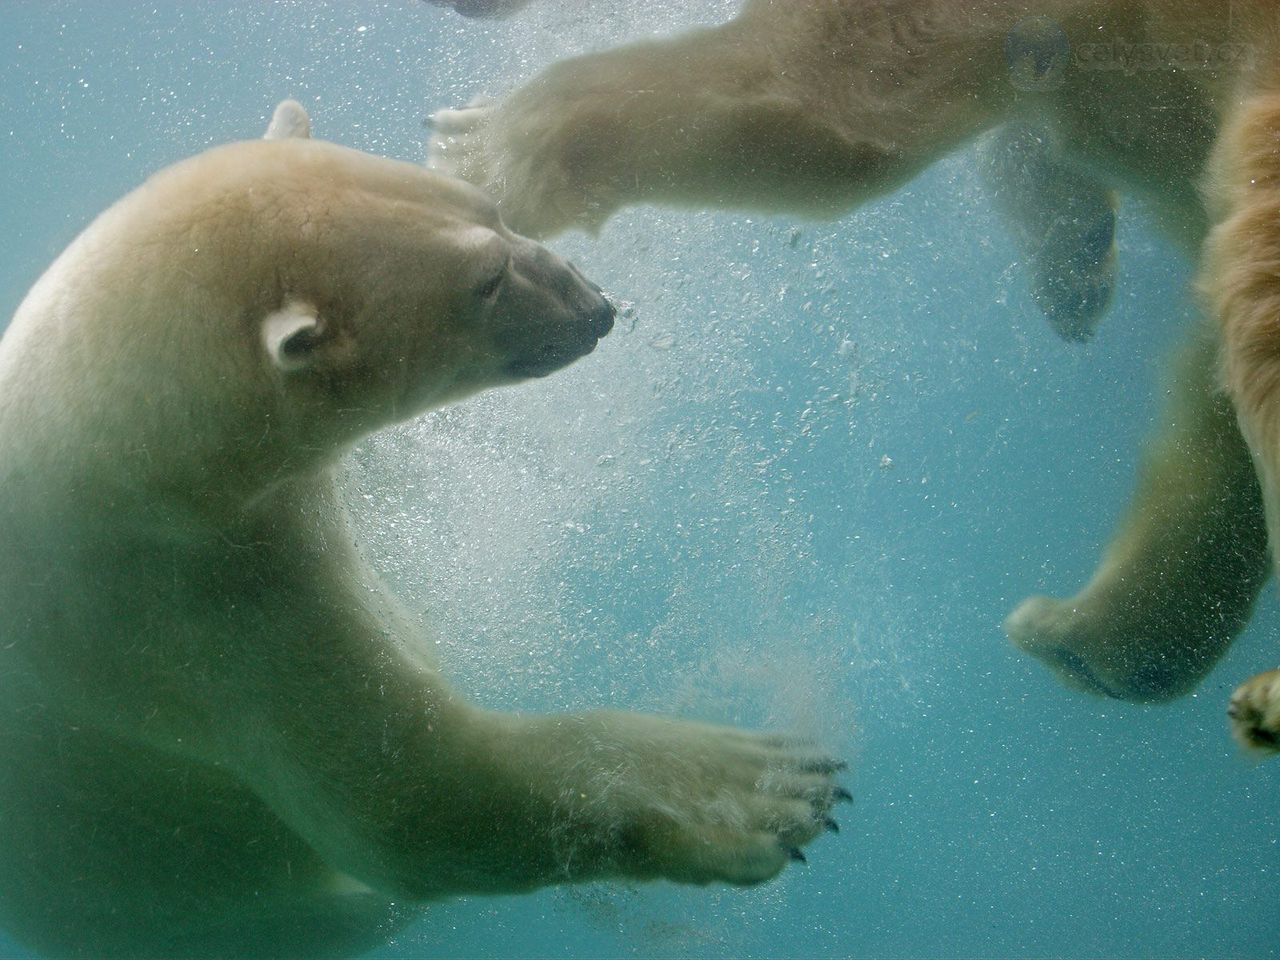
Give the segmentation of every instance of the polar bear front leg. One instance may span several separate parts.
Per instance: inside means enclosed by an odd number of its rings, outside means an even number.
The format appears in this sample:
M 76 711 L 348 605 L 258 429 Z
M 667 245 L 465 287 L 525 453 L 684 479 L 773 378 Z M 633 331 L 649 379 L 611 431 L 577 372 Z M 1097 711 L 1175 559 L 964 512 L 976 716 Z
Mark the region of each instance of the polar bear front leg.
M 463 702 L 429 665 L 390 655 L 378 639 L 388 622 L 346 602 L 306 621 L 297 649 L 281 651 L 279 663 L 247 675 L 244 682 L 262 684 L 244 698 L 262 712 L 248 726 L 261 732 L 248 752 L 237 734 L 221 750 L 261 797 L 329 864 L 392 900 L 414 902 L 467 893 L 514 893 L 559 883 L 617 878 L 749 884 L 772 878 L 823 830 L 834 830 L 831 807 L 850 795 L 834 781 L 843 765 L 805 743 L 728 728 L 606 710 L 577 716 L 514 715 L 483 710 Z M 325 703 L 341 704 L 340 723 L 332 710 L 300 710 L 296 691 L 323 691 Z M 345 669 L 336 671 L 311 650 L 341 650 Z M 284 696 L 267 678 L 288 677 Z
M 806 859 L 800 850 L 825 830 L 837 830 L 830 809 L 851 796 L 833 780 L 844 765 L 806 746 L 768 735 L 628 713 L 601 712 L 575 716 L 519 716 L 469 709 L 439 693 L 424 697 L 415 723 L 402 710 L 378 715 L 352 708 L 345 728 L 312 730 L 274 760 L 266 792 L 273 807 L 336 868 L 395 900 L 421 901 L 449 895 L 515 893 L 557 883 L 620 879 L 749 885 L 771 879 L 791 861 Z
M 1010 97 L 1002 39 L 1019 17 L 1007 3 L 977 12 L 947 0 L 897 0 L 891 3 L 785 3 L 754 0 L 729 24 L 559 62 L 500 103 L 437 112 L 429 155 L 432 166 L 480 185 L 498 199 L 505 221 L 517 232 L 541 237 L 575 227 L 597 229 L 617 208 L 636 203 L 743 208 L 829 217 L 896 187 L 999 117 Z
M 1046 663 L 1069 685 L 1098 694 L 1139 702 L 1170 700 L 1193 690 L 1247 622 L 1269 568 L 1261 495 L 1252 462 L 1229 403 L 1217 388 L 1217 341 L 1197 330 L 1174 372 L 1162 429 L 1147 450 L 1131 506 L 1090 583 L 1078 594 L 1065 600 L 1034 596 L 1013 610 L 1004 627 L 1016 645 Z

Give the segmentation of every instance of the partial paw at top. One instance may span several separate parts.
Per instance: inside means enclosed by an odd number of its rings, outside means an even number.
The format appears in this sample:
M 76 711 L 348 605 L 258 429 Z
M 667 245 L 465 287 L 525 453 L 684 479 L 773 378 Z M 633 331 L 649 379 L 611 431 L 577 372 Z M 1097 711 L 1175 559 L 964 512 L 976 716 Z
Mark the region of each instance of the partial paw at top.
M 1280 752 L 1280 670 L 1272 670 L 1255 676 L 1241 684 L 1232 695 L 1227 712 L 1230 720 L 1233 737 L 1245 748 L 1269 752 Z
M 426 0 L 435 6 L 450 7 L 465 16 L 475 18 L 501 18 L 509 16 L 527 5 L 530 0 Z
M 593 222 L 582 210 L 591 203 L 587 183 L 567 183 L 558 151 L 560 126 L 539 124 L 537 105 L 525 104 L 514 109 L 480 97 L 462 108 L 438 110 L 428 121 L 431 134 L 427 149 L 428 167 L 442 174 L 463 179 L 488 193 L 498 205 L 503 221 L 510 229 L 532 238 L 544 238 L 574 226 L 590 228 Z
M 480 98 L 462 108 L 438 110 L 427 122 L 432 133 L 427 148 L 428 167 L 442 174 L 463 179 L 487 192 L 498 204 L 504 223 L 515 232 L 534 238 L 545 238 L 572 228 L 597 231 L 618 205 L 612 185 L 616 179 L 616 145 L 597 119 L 590 91 L 574 97 L 574 71 L 565 66 L 498 103 Z
M 427 154 L 428 166 L 443 174 L 460 178 L 483 187 L 489 184 L 489 173 L 485 159 L 487 126 L 494 107 L 487 100 L 475 100 L 460 109 L 441 109 L 431 116 L 428 122 L 431 133 Z
M 304 107 L 295 100 L 287 99 L 279 103 L 274 112 L 268 127 L 264 135 L 264 139 L 288 139 L 295 138 L 308 139 L 311 135 L 310 119 Z

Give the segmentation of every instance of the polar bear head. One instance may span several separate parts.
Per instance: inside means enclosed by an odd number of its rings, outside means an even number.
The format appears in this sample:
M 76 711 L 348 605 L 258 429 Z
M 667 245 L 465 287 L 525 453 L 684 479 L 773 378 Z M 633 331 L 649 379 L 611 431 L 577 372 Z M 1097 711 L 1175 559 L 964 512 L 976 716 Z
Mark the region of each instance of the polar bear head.
M 488 387 L 549 374 L 591 351 L 612 326 L 615 311 L 598 288 L 551 251 L 504 228 L 493 201 L 469 185 L 402 164 L 321 143 L 289 141 L 283 154 L 276 155 L 269 144 L 250 144 L 255 180 L 278 163 L 280 178 L 267 178 L 275 213 L 285 221 L 273 257 L 274 277 L 265 278 L 273 299 L 261 320 L 260 341 L 265 361 L 285 392 L 302 400 L 321 394 L 329 417 L 335 400 L 340 409 L 361 409 L 360 433 Z M 303 183 L 325 186 L 314 195 L 289 183 L 299 173 Z
M 321 466 L 363 435 L 481 389 L 547 374 L 590 352 L 613 325 L 614 308 L 570 263 L 504 227 L 492 201 L 475 188 L 421 168 L 308 138 L 309 123 L 300 105 L 287 103 L 278 110 L 266 138 L 214 148 L 162 171 L 99 217 L 47 271 L 18 310 L 0 352 L 0 378 L 42 410 L 26 451 L 35 460 L 75 456 L 77 463 L 44 464 L 44 472 L 107 477 L 144 495 L 158 485 L 205 496 L 210 477 L 233 478 L 243 487 L 222 496 L 241 499 L 284 476 Z
M 283 236 L 290 249 L 276 251 L 279 307 L 266 313 L 261 330 L 265 354 L 286 384 L 301 392 L 350 393 L 363 410 L 399 419 L 489 386 L 548 374 L 585 354 L 611 329 L 615 312 L 598 287 L 547 249 L 504 228 L 493 201 L 470 185 L 409 166 L 326 144 L 309 144 L 310 121 L 300 104 L 285 100 L 276 110 L 264 139 L 289 141 L 282 171 L 267 186 L 279 192 L 271 213 L 285 224 Z M 265 159 L 243 165 L 260 177 L 271 165 Z M 313 189 L 300 197 L 293 179 Z

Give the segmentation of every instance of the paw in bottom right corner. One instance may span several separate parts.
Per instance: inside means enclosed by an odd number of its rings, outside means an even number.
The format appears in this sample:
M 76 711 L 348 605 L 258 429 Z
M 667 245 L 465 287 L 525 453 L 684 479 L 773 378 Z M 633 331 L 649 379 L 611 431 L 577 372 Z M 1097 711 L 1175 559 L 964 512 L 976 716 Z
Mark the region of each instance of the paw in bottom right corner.
M 1244 747 L 1250 750 L 1271 753 L 1280 752 L 1280 668 L 1259 674 L 1241 684 L 1233 693 L 1227 709 L 1233 737 Z

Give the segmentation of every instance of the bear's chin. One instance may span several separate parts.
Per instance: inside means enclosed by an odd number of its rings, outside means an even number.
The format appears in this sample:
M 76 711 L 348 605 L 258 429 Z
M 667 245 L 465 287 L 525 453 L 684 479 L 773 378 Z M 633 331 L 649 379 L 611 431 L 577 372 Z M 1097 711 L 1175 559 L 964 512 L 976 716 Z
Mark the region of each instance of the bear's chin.
M 563 368 L 594 351 L 598 341 L 593 339 L 589 344 L 576 348 L 566 345 L 546 348 L 536 353 L 517 358 L 509 363 L 506 369 L 507 374 L 515 380 L 535 379 L 545 377 Z
M 616 311 L 614 303 L 604 296 L 594 284 L 589 284 L 593 289 L 591 299 L 595 301 L 575 319 L 568 330 L 562 328 L 552 340 L 539 342 L 516 350 L 517 355 L 508 362 L 506 370 L 507 375 L 517 380 L 544 377 L 593 352 L 601 339 L 608 335 L 614 326 Z

